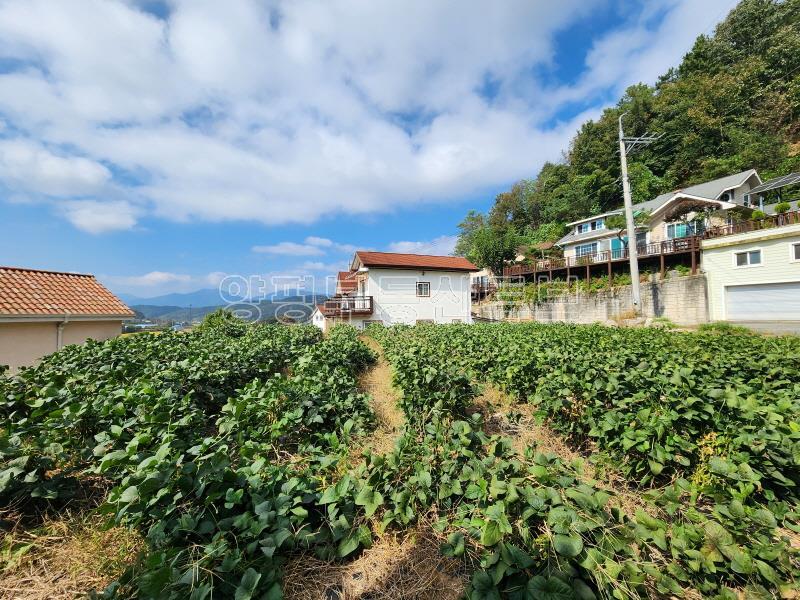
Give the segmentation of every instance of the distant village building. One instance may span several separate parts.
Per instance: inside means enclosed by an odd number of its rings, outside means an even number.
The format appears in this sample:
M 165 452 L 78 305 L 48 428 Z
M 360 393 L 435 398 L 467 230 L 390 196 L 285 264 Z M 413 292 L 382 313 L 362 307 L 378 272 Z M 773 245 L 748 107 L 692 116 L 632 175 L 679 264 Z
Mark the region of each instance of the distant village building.
M 474 264 L 462 257 L 358 251 L 353 256 L 350 270 L 338 273 L 336 294 L 315 308 L 311 322 L 325 331 L 337 323 L 348 323 L 360 329 L 371 323 L 389 324 L 445 323 L 471 323 L 471 273 L 479 271 Z
M 87 339 L 104 340 L 120 335 L 123 321 L 134 317 L 134 312 L 95 279 L 93 275 L 39 270 L 11 267 L 0 267 L 0 365 L 8 365 L 13 372 L 20 367 L 34 364 L 41 358 L 69 344 L 84 343 Z

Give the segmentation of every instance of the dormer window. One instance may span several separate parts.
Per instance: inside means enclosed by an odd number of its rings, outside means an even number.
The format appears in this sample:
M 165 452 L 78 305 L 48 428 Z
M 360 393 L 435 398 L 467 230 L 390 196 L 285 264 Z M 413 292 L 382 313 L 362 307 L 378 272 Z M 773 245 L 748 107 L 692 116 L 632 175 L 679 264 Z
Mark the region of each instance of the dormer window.
M 576 233 L 579 234 L 597 230 L 601 230 L 605 228 L 605 224 L 604 219 L 599 219 L 591 221 L 582 223 L 576 226 Z

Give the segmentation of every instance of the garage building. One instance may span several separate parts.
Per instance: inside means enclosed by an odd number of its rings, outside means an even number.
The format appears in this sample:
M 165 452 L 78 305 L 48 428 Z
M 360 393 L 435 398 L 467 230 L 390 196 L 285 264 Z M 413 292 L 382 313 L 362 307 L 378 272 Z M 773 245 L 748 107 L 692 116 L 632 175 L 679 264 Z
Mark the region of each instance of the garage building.
M 715 239 L 707 239 L 702 242 L 702 260 L 708 283 L 710 319 L 714 321 L 800 323 L 800 223 L 784 226 L 768 227 Z

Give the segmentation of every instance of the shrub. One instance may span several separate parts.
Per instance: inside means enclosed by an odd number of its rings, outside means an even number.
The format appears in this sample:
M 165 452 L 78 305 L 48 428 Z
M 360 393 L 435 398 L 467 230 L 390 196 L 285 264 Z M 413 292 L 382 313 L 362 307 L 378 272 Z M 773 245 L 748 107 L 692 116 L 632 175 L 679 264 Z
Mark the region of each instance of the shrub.
M 247 329 L 247 324 L 231 312 L 225 309 L 221 308 L 213 312 L 206 315 L 201 324 L 197 327 L 202 331 L 212 331 L 220 333 L 229 337 L 240 337 L 244 335 Z
M 680 264 L 676 265 L 675 269 L 681 276 L 685 276 L 690 274 L 691 270 L 688 266 Z
M 657 317 L 653 319 L 652 323 L 654 327 L 658 327 L 666 329 L 673 329 L 677 327 L 677 325 L 667 317 Z
M 733 334 L 754 334 L 751 330 L 745 327 L 735 325 L 725 322 L 713 322 L 711 323 L 704 323 L 698 327 L 698 331 L 704 333 Z
M 787 202 L 783 201 L 775 205 L 775 210 L 777 214 L 783 214 L 787 212 L 791 209 L 791 206 L 789 202 Z
M 767 217 L 767 214 L 760 210 L 754 210 L 751 216 L 752 220 L 761 220 Z

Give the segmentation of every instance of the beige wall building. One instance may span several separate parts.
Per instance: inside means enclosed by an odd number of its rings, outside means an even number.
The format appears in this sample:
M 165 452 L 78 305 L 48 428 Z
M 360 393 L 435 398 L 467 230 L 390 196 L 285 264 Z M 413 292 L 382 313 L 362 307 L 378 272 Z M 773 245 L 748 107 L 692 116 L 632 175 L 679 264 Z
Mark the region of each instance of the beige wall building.
M 707 239 L 702 242 L 703 266 L 708 282 L 709 317 L 713 320 L 749 322 L 747 321 L 763 321 L 800 322 L 800 224 L 747 232 L 714 239 Z
M 0 267 L 0 365 L 8 365 L 13 372 L 24 366 L 34 365 L 41 358 L 67 345 L 83 343 L 88 339 L 104 340 L 120 335 L 123 320 L 132 318 L 134 314 L 126 305 L 97 281 L 93 275 L 77 274 L 8 267 Z

